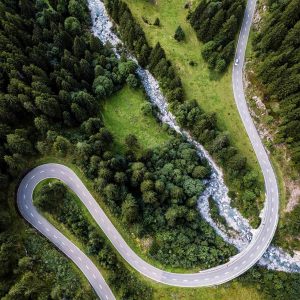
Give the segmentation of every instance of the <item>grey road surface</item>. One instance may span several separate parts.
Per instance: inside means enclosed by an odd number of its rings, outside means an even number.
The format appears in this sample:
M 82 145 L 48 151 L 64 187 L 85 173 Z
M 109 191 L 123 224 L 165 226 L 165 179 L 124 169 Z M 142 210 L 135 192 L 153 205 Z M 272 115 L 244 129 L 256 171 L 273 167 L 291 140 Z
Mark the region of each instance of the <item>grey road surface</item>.
M 244 94 L 242 78 L 245 50 L 255 6 L 255 0 L 249 0 L 245 12 L 237 47 L 235 61 L 238 57 L 239 63 L 233 67 L 232 81 L 235 100 L 242 120 L 244 124 L 263 173 L 266 192 L 266 201 L 261 224 L 248 247 L 225 264 L 198 273 L 188 274 L 171 273 L 159 269 L 151 265 L 139 257 L 127 244 L 89 192 L 74 172 L 65 166 L 58 164 L 45 164 L 34 169 L 24 177 L 19 187 L 17 197 L 18 208 L 25 219 L 53 243 L 75 263 L 85 275 L 101 299 L 115 299 L 109 287 L 91 260 L 42 216 L 37 211 L 32 202 L 32 196 L 34 188 L 39 182 L 47 178 L 56 178 L 62 181 L 72 189 L 78 196 L 119 253 L 132 267 L 145 276 L 154 280 L 168 285 L 184 287 L 199 287 L 217 285 L 232 280 L 246 271 L 258 261 L 268 247 L 274 235 L 278 219 L 278 188 L 275 175 L 267 154 L 254 125 L 248 110 Z

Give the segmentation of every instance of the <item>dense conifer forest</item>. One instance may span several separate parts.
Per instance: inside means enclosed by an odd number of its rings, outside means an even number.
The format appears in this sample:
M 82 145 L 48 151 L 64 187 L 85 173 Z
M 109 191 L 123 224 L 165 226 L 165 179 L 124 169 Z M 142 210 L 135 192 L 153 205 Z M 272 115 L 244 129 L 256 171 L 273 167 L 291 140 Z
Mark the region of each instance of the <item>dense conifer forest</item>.
M 245 5 L 245 1 L 241 0 L 229 1 L 231 0 L 215 1 L 211 1 L 205 0 L 200 2 L 196 9 L 190 14 L 188 18 L 192 26 L 196 31 L 198 39 L 204 43 L 205 43 L 201 53 L 203 57 L 207 62 L 210 69 L 220 73 L 224 72 L 234 56 L 235 48 L 235 37 L 239 30 L 241 21 L 243 17 Z
M 253 46 L 258 64 L 256 70 L 257 76 L 265 86 L 265 103 L 276 102 L 279 104 L 279 111 L 273 114 L 280 120 L 280 125 L 279 132 L 277 136 L 279 142 L 283 142 L 287 144 L 290 150 L 294 164 L 299 171 L 300 169 L 300 90 L 300 73 L 299 69 L 300 55 L 300 43 L 299 39 L 300 33 L 300 0 L 283 1 L 269 0 L 268 5 L 269 14 L 263 22 L 261 30 L 256 34 L 253 40 Z

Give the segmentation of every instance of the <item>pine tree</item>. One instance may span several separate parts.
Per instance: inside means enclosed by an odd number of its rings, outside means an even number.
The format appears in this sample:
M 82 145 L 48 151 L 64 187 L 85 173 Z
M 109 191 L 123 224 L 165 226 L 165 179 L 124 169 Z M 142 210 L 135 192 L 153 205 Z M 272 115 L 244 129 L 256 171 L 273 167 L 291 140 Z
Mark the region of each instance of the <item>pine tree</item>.
M 178 42 L 179 40 L 179 42 L 184 40 L 185 38 L 185 34 L 182 28 L 180 27 L 182 26 L 178 26 L 175 32 L 174 37 Z

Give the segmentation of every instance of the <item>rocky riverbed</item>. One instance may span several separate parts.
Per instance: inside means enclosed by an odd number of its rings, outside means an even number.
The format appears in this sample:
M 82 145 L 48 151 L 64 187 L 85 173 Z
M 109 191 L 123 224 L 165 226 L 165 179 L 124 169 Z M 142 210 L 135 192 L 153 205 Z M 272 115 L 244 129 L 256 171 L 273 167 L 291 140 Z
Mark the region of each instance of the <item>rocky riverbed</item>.
M 157 80 L 152 76 L 148 70 L 144 69 L 139 66 L 137 69 L 137 73 L 148 96 L 150 101 L 158 108 L 160 120 L 168 125 L 185 138 L 197 149 L 198 155 L 205 158 L 210 164 L 212 171 L 211 178 L 206 183 L 206 190 L 199 196 L 198 203 L 199 211 L 201 215 L 215 230 L 224 240 L 236 246 L 239 251 L 242 251 L 250 242 L 256 230 L 251 227 L 248 222 L 235 208 L 231 207 L 228 195 L 228 189 L 224 183 L 222 172 L 215 163 L 207 151 L 198 142 L 193 139 L 187 131 L 183 130 L 179 127 L 173 114 L 169 111 L 167 102 L 161 91 Z M 117 45 L 122 45 L 121 41 L 112 29 L 113 25 L 108 15 L 104 5 L 100 0 L 89 0 L 89 7 L 93 23 L 92 31 L 104 44 L 109 42 L 117 57 L 120 56 L 117 50 Z M 273 270 L 280 270 L 290 272 L 300 272 L 300 262 L 295 260 L 289 255 L 282 250 L 271 245 L 260 260 L 259 264 Z M 208 200 L 210 196 L 217 203 L 221 215 L 224 216 L 227 222 L 238 234 L 235 237 L 231 236 L 220 227 L 215 222 L 211 217 Z M 133 60 L 137 63 L 136 59 L 132 55 L 128 54 L 128 58 Z

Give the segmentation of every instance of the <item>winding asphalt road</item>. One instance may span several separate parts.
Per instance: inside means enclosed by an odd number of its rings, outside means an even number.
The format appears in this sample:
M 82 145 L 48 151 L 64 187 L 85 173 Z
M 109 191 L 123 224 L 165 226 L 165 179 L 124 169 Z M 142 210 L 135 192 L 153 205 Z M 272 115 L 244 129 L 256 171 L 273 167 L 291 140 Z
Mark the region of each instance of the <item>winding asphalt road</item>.
M 199 287 L 217 285 L 232 280 L 246 271 L 259 260 L 268 247 L 274 235 L 277 226 L 279 201 L 278 196 L 278 188 L 275 175 L 269 159 L 251 118 L 248 109 L 244 94 L 242 78 L 243 74 L 243 66 L 247 42 L 255 7 L 255 0 L 249 0 L 246 9 L 239 37 L 235 59 L 239 58 L 239 64 L 233 67 L 232 80 L 235 101 L 262 170 L 265 182 L 266 196 L 265 206 L 262 217 L 262 222 L 248 247 L 243 251 L 234 257 L 227 263 L 214 268 L 191 274 L 184 274 L 172 273 L 161 270 L 149 264 L 139 257 L 127 244 L 89 192 L 74 172 L 65 166 L 58 164 L 47 164 L 37 167 L 29 172 L 23 179 L 19 187 L 17 195 L 17 205 L 23 217 L 62 251 L 80 268 L 87 278 L 100 298 L 106 300 L 115 298 L 109 287 L 91 260 L 79 249 L 53 226 L 37 211 L 32 202 L 33 190 L 39 182 L 47 178 L 56 178 L 62 181 L 72 189 L 78 196 L 119 253 L 132 267 L 145 276 L 159 282 L 170 285 L 184 287 Z

